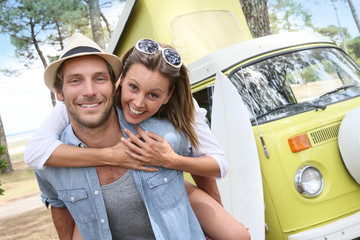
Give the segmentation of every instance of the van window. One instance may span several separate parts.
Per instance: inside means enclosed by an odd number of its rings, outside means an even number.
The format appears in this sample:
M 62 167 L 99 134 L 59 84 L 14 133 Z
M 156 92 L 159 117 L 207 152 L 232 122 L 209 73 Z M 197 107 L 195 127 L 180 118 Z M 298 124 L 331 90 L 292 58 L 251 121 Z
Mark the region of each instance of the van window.
M 185 63 L 187 64 L 210 53 L 222 48 L 247 40 L 245 34 L 242 30 L 241 26 L 235 16 L 231 12 L 227 11 L 214 10 L 212 11 L 204 11 L 194 12 L 177 17 L 171 22 L 171 32 L 174 44 L 174 45 L 183 57 Z
M 203 108 L 207 110 L 207 114 L 206 116 L 208 120 L 208 123 L 210 126 L 211 122 L 212 103 L 212 101 L 214 86 L 212 85 L 208 87 L 197 92 L 193 93 L 193 97 L 195 98 L 198 103 L 200 108 Z
M 257 119 L 259 123 L 270 121 L 322 107 L 352 98 L 360 95 L 360 68 L 345 53 L 338 49 L 334 48 L 314 48 L 285 54 L 265 59 L 250 65 L 234 70 L 229 74 L 229 78 L 238 90 L 246 105 L 252 120 Z

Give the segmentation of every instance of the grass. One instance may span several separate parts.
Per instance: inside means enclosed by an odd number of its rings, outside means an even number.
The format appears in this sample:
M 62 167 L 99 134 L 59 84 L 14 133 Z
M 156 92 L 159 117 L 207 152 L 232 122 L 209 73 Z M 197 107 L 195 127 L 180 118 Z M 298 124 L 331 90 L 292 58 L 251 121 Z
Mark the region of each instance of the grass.
M 2 240 L 53 240 L 58 238 L 54 225 L 53 225 L 50 211 L 44 207 L 6 218 L 0 219 L 0 231 Z M 23 152 L 11 154 L 10 157 L 14 172 L 0 174 L 1 187 L 5 190 L 4 195 L 0 195 L 0 205 L 4 205 L 36 194 L 40 194 L 33 168 L 25 164 L 23 160 L 24 156 Z M 8 144 L 8 149 L 24 146 L 28 141 L 22 141 Z
M 11 155 L 10 157 L 14 171 L 15 172 L 5 173 L 0 175 L 1 184 L 2 184 L 1 188 L 5 189 L 4 195 L 0 195 L 0 201 L 8 199 L 20 197 L 24 195 L 32 193 L 39 192 L 39 190 L 33 168 L 29 166 L 24 163 L 23 159 L 24 153 L 18 153 L 20 154 Z

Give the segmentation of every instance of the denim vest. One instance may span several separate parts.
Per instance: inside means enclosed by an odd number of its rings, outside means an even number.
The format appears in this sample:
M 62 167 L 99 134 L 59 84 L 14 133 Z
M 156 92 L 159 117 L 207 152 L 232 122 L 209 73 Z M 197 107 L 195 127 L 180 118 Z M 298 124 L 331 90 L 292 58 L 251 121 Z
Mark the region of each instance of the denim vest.
M 48 206 L 49 204 L 55 207 L 67 207 L 74 219 L 80 231 L 83 238 L 87 240 L 112 239 L 108 223 L 105 206 L 99 181 L 95 167 L 73 168 L 65 168 L 47 167 L 42 170 L 35 169 L 36 175 L 41 192 L 43 202 Z M 189 202 L 184 183 L 182 171 L 175 170 L 158 167 L 159 171 L 155 172 L 147 172 L 135 170 L 131 170 L 134 181 L 148 212 L 152 228 L 156 239 L 182 239 L 205 239 L 204 235 Z M 176 153 L 185 156 L 191 155 L 191 147 L 188 141 L 183 138 L 175 130 L 172 124 L 166 120 L 160 120 L 156 118 L 150 118 L 138 124 L 145 130 L 153 132 L 165 138 L 173 148 Z M 73 132 L 71 125 L 68 125 L 61 135 L 61 141 L 69 145 L 78 146 L 84 145 L 76 137 Z M 122 129 L 127 128 L 133 132 L 137 133 L 133 125 L 127 123 L 121 110 L 117 109 L 120 125 Z

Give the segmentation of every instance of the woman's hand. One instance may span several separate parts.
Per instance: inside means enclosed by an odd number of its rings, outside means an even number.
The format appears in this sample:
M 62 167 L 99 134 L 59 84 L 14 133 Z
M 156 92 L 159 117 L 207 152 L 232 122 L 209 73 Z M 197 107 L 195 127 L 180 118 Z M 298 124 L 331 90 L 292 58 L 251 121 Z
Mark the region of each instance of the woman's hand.
M 129 139 L 121 138 L 122 143 L 124 143 L 128 148 L 125 152 L 131 157 L 140 161 L 146 163 L 146 165 L 158 166 L 162 166 L 168 168 L 173 168 L 174 165 L 177 158 L 177 154 L 173 150 L 166 140 L 160 136 L 156 134 L 151 132 L 145 131 L 138 126 L 136 126 L 136 130 L 138 131 L 139 135 L 134 135 L 130 130 L 126 129 L 124 131 L 129 137 Z
M 146 162 L 140 160 L 142 159 L 137 159 L 130 156 L 126 153 L 126 150 L 128 150 L 128 147 L 121 142 L 116 145 L 110 148 L 111 152 L 111 162 L 108 164 L 115 166 L 120 166 L 125 168 L 134 169 L 145 171 L 151 171 L 153 172 L 158 170 L 158 169 L 151 167 L 147 167 L 144 165 L 150 165 Z

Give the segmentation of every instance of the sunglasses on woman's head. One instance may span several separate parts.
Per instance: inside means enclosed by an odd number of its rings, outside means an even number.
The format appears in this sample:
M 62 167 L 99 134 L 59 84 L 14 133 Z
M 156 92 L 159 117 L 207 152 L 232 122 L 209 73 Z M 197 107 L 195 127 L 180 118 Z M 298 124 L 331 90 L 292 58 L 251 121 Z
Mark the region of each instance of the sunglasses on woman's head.
M 141 39 L 136 43 L 135 48 L 138 51 L 147 54 L 156 54 L 154 53 L 158 50 L 162 52 L 162 56 L 166 63 L 170 65 L 175 68 L 180 68 L 182 64 L 182 59 L 179 53 L 172 49 L 168 48 L 162 48 L 156 41 L 149 39 Z

